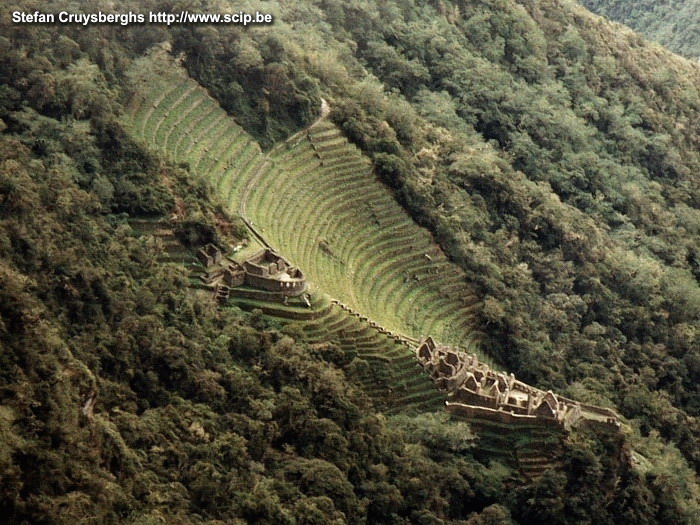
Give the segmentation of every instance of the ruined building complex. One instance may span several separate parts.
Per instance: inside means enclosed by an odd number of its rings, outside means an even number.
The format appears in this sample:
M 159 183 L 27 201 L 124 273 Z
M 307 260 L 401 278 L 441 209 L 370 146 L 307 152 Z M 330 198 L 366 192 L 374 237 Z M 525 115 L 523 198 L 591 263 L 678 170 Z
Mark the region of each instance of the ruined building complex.
M 419 362 L 439 389 L 447 393 L 446 408 L 453 415 L 510 424 L 536 424 L 569 430 L 581 422 L 590 422 L 613 428 L 620 427 L 618 416 L 611 410 L 567 399 L 550 391 L 546 392 L 515 379 L 514 375 L 495 371 L 476 357 L 436 343 L 431 336 L 416 342 L 387 330 L 338 301 L 331 301 L 381 332 L 393 337 L 397 342 L 412 346 L 416 344 L 415 354 Z M 218 248 L 210 244 L 199 250 L 198 257 L 207 270 L 203 279 L 219 301 L 225 301 L 231 294 L 266 301 L 272 300 L 287 303 L 287 298 L 301 296 L 307 289 L 307 282 L 303 273 L 269 248 L 263 249 L 239 263 L 223 255 Z
M 466 417 L 485 419 L 506 423 L 534 423 L 562 427 L 568 430 L 583 420 L 594 422 L 617 428 L 619 424 L 618 416 L 611 410 L 581 403 L 558 396 L 550 391 L 545 392 L 515 379 L 513 375 L 494 371 L 487 365 L 479 362 L 475 355 L 468 355 L 454 350 L 447 346 L 437 345 L 430 336 L 421 341 L 416 350 L 416 354 L 421 364 L 439 388 L 449 394 L 446 403 L 448 412 Z
M 198 251 L 198 257 L 207 270 L 206 275 L 203 279 L 206 284 L 212 286 L 216 297 L 221 301 L 227 299 L 233 288 L 247 286 L 265 292 L 264 299 L 272 298 L 282 301 L 287 297 L 295 297 L 304 293 L 307 288 L 305 276 L 299 269 L 293 266 L 282 257 L 269 249 L 263 249 L 247 259 L 241 264 L 223 255 L 219 249 L 213 245 L 209 244 Z

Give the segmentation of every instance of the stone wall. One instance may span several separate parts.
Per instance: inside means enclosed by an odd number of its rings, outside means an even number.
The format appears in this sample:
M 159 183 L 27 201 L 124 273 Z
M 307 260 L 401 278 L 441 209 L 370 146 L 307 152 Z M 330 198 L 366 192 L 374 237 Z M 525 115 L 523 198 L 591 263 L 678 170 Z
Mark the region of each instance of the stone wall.
M 209 244 L 198 251 L 198 257 L 207 270 L 202 276 L 202 281 L 214 290 L 218 286 L 226 286 L 233 289 L 246 285 L 273 295 L 265 296 L 265 300 L 285 302 L 287 297 L 294 297 L 301 296 L 308 289 L 304 274 L 270 249 L 266 248 L 244 261 L 242 265 L 223 255 L 217 246 Z M 216 297 L 221 298 L 220 294 Z
M 280 295 L 295 296 L 301 295 L 306 289 L 306 283 L 303 281 L 280 281 L 273 278 L 246 273 L 245 280 L 245 284 L 257 288 L 280 294 Z
M 307 287 L 306 279 L 301 271 L 288 263 L 285 259 L 269 249 L 264 249 L 246 260 L 243 264 L 245 272 L 245 284 L 257 288 L 276 293 L 282 296 L 298 296 L 304 293 Z
M 515 379 L 514 375 L 492 370 L 488 365 L 479 362 L 475 355 L 469 355 L 443 345 L 439 345 L 429 336 L 421 341 L 415 351 L 418 360 L 440 389 L 448 393 L 448 407 L 454 405 L 454 409 L 463 414 L 467 413 L 501 421 L 529 421 L 534 419 L 540 422 L 557 425 L 568 429 L 584 420 L 589 420 L 608 425 L 615 428 L 619 427 L 619 418 L 614 412 L 608 409 L 580 403 L 557 395 L 550 391 L 545 392 Z
M 541 418 L 533 415 L 513 414 L 513 413 L 487 407 L 482 407 L 456 402 L 448 401 L 446 403 L 446 409 L 450 414 L 470 419 L 484 419 L 501 423 L 517 425 L 540 425 L 555 428 L 561 428 L 559 422 L 553 419 Z

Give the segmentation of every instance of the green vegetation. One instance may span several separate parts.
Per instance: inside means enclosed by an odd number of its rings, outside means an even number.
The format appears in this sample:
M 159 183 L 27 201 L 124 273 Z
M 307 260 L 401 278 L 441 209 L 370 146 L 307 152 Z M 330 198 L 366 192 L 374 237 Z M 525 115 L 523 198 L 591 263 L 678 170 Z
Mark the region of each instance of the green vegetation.
M 30 39 L 5 50 L 0 70 L 6 101 L 1 117 L 6 128 L 0 139 L 0 336 L 2 343 L 0 374 L 0 512 L 7 523 L 344 523 L 452 520 L 483 511 L 508 517 L 508 511 L 495 503 L 508 473 L 481 464 L 467 453 L 473 439 L 466 424 L 450 424 L 452 433 L 444 433 L 445 416 L 429 415 L 411 419 L 415 434 L 377 414 L 362 391 L 345 377 L 346 357 L 332 344 L 302 345 L 269 326 L 259 314 L 217 308 L 208 296 L 193 291 L 182 265 L 163 262 L 161 255 L 172 255 L 172 247 L 194 238 L 201 242 L 208 232 L 221 245 L 237 241 L 235 223 L 211 205 L 209 193 L 180 168 L 165 163 L 140 148 L 121 130 L 115 111 L 120 106 L 112 94 L 96 113 L 76 120 L 58 101 L 54 115 L 39 114 L 33 102 L 18 90 L 30 77 L 8 74 L 22 66 L 32 75 L 40 67 L 60 77 L 62 69 L 39 43 L 53 30 L 33 27 Z M 108 84 L 98 69 L 86 90 Z M 138 195 L 142 203 L 158 202 L 162 208 L 132 207 Z M 420 441 L 429 434 L 443 437 L 439 444 Z M 123 183 L 129 181 L 128 192 L 106 191 Z M 91 60 L 82 51 L 76 60 Z M 27 59 L 27 45 L 35 58 Z
M 135 90 L 126 124 L 136 138 L 170 156 L 176 162 L 189 162 L 192 172 L 206 179 L 234 214 L 245 198 L 246 216 L 274 247 L 303 269 L 314 285 L 390 330 L 417 337 L 431 333 L 445 341 L 470 349 L 474 334 L 471 325 L 476 299 L 466 286 L 464 274 L 447 261 L 428 233 L 416 226 L 371 171 L 368 159 L 349 143 L 331 122 L 324 120 L 307 133 L 279 145 L 266 159 L 251 139 L 232 119 L 215 116 L 222 111 L 160 50 L 148 58 L 140 59 L 129 73 Z M 302 304 L 296 307 L 263 302 L 244 293 L 232 302 L 247 310 L 260 309 L 265 315 L 280 320 L 314 320 L 302 333 L 309 342 L 336 341 L 347 355 L 356 355 L 369 363 L 353 372 L 379 407 L 440 410 L 444 399 L 415 361 L 411 349 L 394 341 L 323 300 L 311 312 Z M 168 149 L 158 137 L 158 133 L 173 138 Z M 198 114 L 211 115 L 193 129 Z
M 692 59 L 700 59 L 700 5 L 692 0 L 612 0 L 581 0 L 581 4 L 594 12 L 627 25 L 651 39 L 660 43 L 677 53 Z
M 482 351 L 523 379 L 543 387 L 567 390 L 574 397 L 619 408 L 645 435 L 655 429 L 682 449 L 684 456 L 697 468 L 700 430 L 696 340 L 698 283 L 697 180 L 692 176 L 700 167 L 700 157 L 695 126 L 700 108 L 697 66 L 647 44 L 637 35 L 594 17 L 573 3 L 441 2 L 418 7 L 408 3 L 317 3 L 291 3 L 271 8 L 278 17 L 273 29 L 244 32 L 217 28 L 218 40 L 205 51 L 207 62 L 233 68 L 239 47 L 257 48 L 264 60 L 277 60 L 304 71 L 323 89 L 342 132 L 373 158 L 378 172 L 417 221 L 431 228 L 444 249 L 466 272 L 484 305 L 475 314 L 483 330 Z M 199 28 L 174 28 L 174 50 L 188 52 L 187 41 Z M 207 86 L 207 76 L 186 59 L 190 72 Z M 212 91 L 223 100 L 226 90 L 211 84 Z M 268 54 L 270 38 L 276 40 L 275 55 Z
M 193 173 L 206 179 L 222 201 L 235 213 L 245 198 L 246 216 L 273 246 L 301 268 L 320 289 L 391 330 L 416 337 L 431 334 L 443 341 L 469 348 L 472 336 L 470 327 L 476 299 L 459 268 L 448 262 L 427 231 L 417 227 L 373 173 L 367 158 L 344 138 L 336 126 L 326 119 L 303 135 L 276 147 L 266 160 L 250 137 L 230 118 L 210 117 L 212 124 L 201 123 L 202 133 L 190 127 L 198 114 L 215 115 L 222 110 L 210 108 L 216 104 L 160 52 L 140 61 L 132 74 L 132 85 L 136 86 L 128 126 L 136 137 L 155 149 L 163 146 L 156 130 L 174 138 L 170 143 L 181 146 L 163 149 L 175 162 L 188 162 Z M 190 138 L 189 144 L 179 139 L 184 135 Z
M 17 26 L 0 19 L 0 513 L 10 523 L 538 523 L 697 523 L 700 414 L 698 199 L 700 76 L 697 67 L 569 3 L 502 0 L 410 2 L 291 1 L 238 3 L 230 9 L 272 11 L 277 21 L 270 27 L 202 26 Z M 311 273 L 345 302 L 411 334 L 434 329 L 452 341 L 478 333 L 481 352 L 527 381 L 583 401 L 616 407 L 631 424 L 619 435 L 584 427 L 563 441 L 533 432 L 510 433 L 449 420 L 440 412 L 413 415 L 375 403 L 381 384 L 405 386 L 400 395 L 418 397 L 406 357 L 362 333 L 334 306 L 319 304 L 319 318 L 281 326 L 262 311 L 220 308 L 190 284 L 187 250 L 206 241 L 231 246 L 246 233 L 234 214 L 250 180 L 246 209 L 292 260 Z M 457 282 L 432 282 L 427 258 L 412 259 L 381 232 L 389 226 L 427 249 L 430 240 L 391 199 L 392 195 L 438 241 L 450 260 L 429 251 L 441 268 L 459 266 Z M 130 98 L 155 45 L 167 40 L 190 73 L 160 91 L 136 86 L 143 99 Z M 124 2 L 119 11 L 212 10 L 201 2 Z M 332 106 L 331 120 L 286 144 L 281 141 L 316 118 L 322 95 Z M 457 298 L 441 289 L 458 284 L 467 303 L 459 326 L 446 317 Z M 316 213 L 273 198 L 279 183 L 304 206 L 318 202 Z M 303 235 L 283 236 L 285 217 L 293 217 Z M 335 266 L 337 259 L 355 265 L 356 282 Z M 196 85 L 200 83 L 231 113 L 238 126 Z M 403 282 L 402 272 L 420 272 L 418 282 Z M 412 316 L 411 300 L 424 308 Z M 548 446 L 556 457 L 537 455 Z M 51 9 L 75 9 L 58 1 Z

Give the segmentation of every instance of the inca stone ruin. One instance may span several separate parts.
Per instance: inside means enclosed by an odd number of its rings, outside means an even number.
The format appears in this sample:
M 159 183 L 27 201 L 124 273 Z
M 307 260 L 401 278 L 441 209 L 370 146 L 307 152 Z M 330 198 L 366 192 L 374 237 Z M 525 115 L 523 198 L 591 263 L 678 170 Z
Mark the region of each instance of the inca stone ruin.
M 267 152 L 215 103 L 208 93 L 185 75 L 171 75 L 172 63 L 163 68 L 163 84 L 148 86 L 130 107 L 133 136 L 163 150 L 178 162 L 187 162 L 198 176 L 207 181 L 229 210 L 236 210 L 251 234 L 248 248 L 232 259 L 210 244 L 198 252 L 202 285 L 196 286 L 226 305 L 256 312 L 281 323 L 299 323 L 301 337 L 312 343 L 332 341 L 360 361 L 353 378 L 364 385 L 373 401 L 387 413 L 433 411 L 445 406 L 452 414 L 470 417 L 476 427 L 493 425 L 500 432 L 510 422 L 516 433 L 525 428 L 529 434 L 556 432 L 588 420 L 615 429 L 619 418 L 609 410 L 583 404 L 531 387 L 508 375 L 495 372 L 472 357 L 435 344 L 434 340 L 449 342 L 455 348 L 471 348 L 481 338 L 474 324 L 480 301 L 478 292 L 468 284 L 466 274 L 446 257 L 429 232 L 419 227 L 379 181 L 369 161 L 323 113 L 317 121 Z M 186 105 L 194 118 L 168 119 L 167 114 L 183 110 L 175 102 L 184 91 L 191 94 Z M 434 381 L 416 365 L 416 353 Z M 304 273 L 281 257 L 283 253 L 304 269 Z M 432 337 L 421 342 L 410 336 L 429 333 Z M 171 137 L 163 145 L 156 130 Z
M 582 422 L 592 422 L 614 429 L 620 426 L 618 416 L 611 410 L 574 401 L 548 391 L 541 390 L 515 379 L 514 375 L 492 370 L 487 364 L 479 362 L 477 357 L 437 343 L 430 336 L 421 340 L 415 348 L 415 355 L 438 389 L 447 394 L 446 408 L 451 414 L 472 419 L 479 419 L 511 424 L 539 424 L 568 430 Z M 198 257 L 207 270 L 204 282 L 213 289 L 217 301 L 224 302 L 234 293 L 286 303 L 287 298 L 302 295 L 308 287 L 303 273 L 269 248 L 261 250 L 240 263 L 222 255 L 221 251 L 213 245 L 208 245 L 198 251 Z M 404 339 L 350 309 L 356 315 L 375 329 L 408 343 L 408 339 Z M 335 303 L 348 310 L 344 304 L 334 299 Z
M 214 294 L 219 301 L 224 301 L 229 297 L 232 289 L 245 286 L 266 292 L 262 299 L 274 299 L 285 302 L 286 297 L 294 297 L 302 295 L 307 290 L 307 283 L 304 274 L 278 254 L 267 248 L 260 251 L 247 259 L 241 264 L 223 255 L 216 246 L 209 244 L 198 251 L 198 258 L 205 267 L 207 272 L 203 280 L 208 285 L 214 289 Z
M 568 430 L 582 421 L 592 421 L 617 428 L 620 424 L 617 415 L 611 410 L 581 403 L 559 396 L 549 391 L 545 392 L 515 379 L 513 375 L 494 371 L 486 364 L 480 362 L 476 356 L 463 353 L 444 345 L 437 344 L 430 336 L 422 340 L 416 351 L 417 358 L 439 388 L 447 393 L 446 408 L 452 414 L 473 418 L 486 419 L 506 423 L 538 423 L 563 427 Z

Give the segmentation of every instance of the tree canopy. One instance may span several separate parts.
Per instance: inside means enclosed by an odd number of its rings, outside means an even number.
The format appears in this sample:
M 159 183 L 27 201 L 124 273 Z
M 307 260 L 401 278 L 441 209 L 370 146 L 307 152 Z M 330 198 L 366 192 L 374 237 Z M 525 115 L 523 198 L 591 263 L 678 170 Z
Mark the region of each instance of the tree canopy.
M 566 1 L 502 0 L 366 1 L 304 0 L 232 3 L 114 2 L 119 11 L 258 10 L 274 14 L 274 24 L 257 28 L 200 25 L 128 26 L 14 25 L 4 16 L 0 25 L 0 513 L 14 523 L 596 523 L 697 523 L 700 501 L 697 474 L 700 463 L 700 284 L 700 189 L 695 175 L 700 167 L 700 69 L 689 62 Z M 418 222 L 425 225 L 476 285 L 483 300 L 478 314 L 485 354 L 526 381 L 620 411 L 630 425 L 619 436 L 585 429 L 565 443 L 564 466 L 525 486 L 507 466 L 478 454 L 470 426 L 436 415 L 388 417 L 376 411 L 333 344 L 308 346 L 257 314 L 218 308 L 209 298 L 193 293 L 183 266 L 162 262 L 163 246 L 132 228 L 133 218 L 164 218 L 191 244 L 243 234 L 185 166 L 174 165 L 131 140 L 120 122 L 128 65 L 154 45 L 168 40 L 189 71 L 267 149 L 314 119 L 323 95 L 345 134 L 373 159 L 377 173 Z M 73 2 L 51 2 L 52 9 L 75 9 Z

